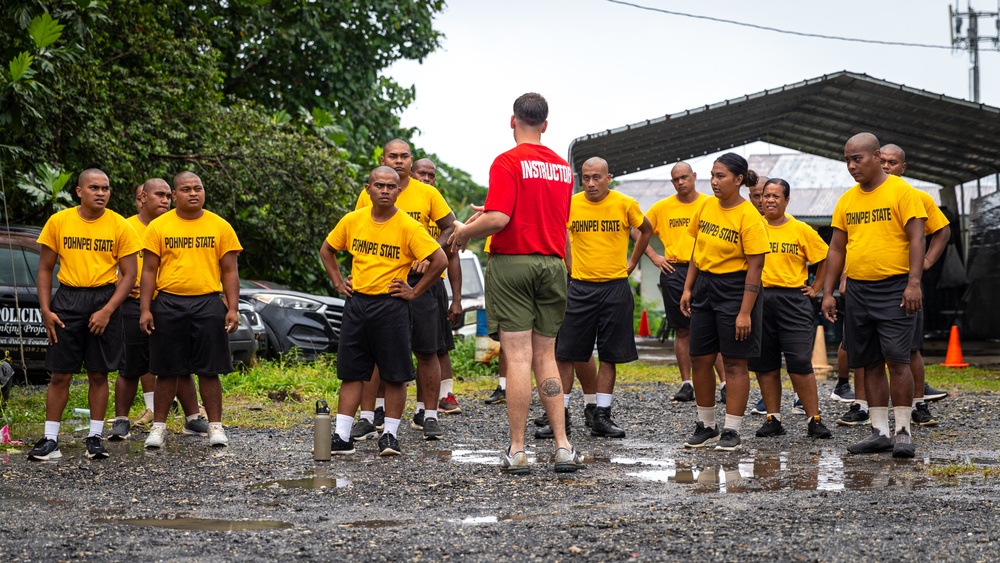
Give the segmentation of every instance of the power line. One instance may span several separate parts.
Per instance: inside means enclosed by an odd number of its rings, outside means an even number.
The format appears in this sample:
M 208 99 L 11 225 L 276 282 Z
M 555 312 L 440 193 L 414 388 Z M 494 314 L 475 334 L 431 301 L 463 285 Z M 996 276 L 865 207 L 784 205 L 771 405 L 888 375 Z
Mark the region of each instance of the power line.
M 636 4 L 620 0 L 606 0 L 609 2 L 644 10 L 688 18 L 705 20 L 790 35 L 813 38 L 850 42 L 894 46 L 915 47 L 933 49 L 953 49 L 952 45 L 940 45 L 876 40 L 834 36 L 801 32 L 742 22 L 702 15 L 680 12 Z

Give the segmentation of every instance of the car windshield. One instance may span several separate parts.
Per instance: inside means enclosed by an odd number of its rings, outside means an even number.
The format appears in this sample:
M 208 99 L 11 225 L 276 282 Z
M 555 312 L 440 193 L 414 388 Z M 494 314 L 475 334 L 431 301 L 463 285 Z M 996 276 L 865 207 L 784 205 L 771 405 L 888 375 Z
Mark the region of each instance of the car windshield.
M 40 254 L 31 249 L 18 246 L 0 246 L 0 285 L 35 288 L 36 282 L 35 276 L 40 259 Z M 55 277 L 58 272 L 58 262 L 54 271 L 53 288 L 58 287 L 59 283 Z

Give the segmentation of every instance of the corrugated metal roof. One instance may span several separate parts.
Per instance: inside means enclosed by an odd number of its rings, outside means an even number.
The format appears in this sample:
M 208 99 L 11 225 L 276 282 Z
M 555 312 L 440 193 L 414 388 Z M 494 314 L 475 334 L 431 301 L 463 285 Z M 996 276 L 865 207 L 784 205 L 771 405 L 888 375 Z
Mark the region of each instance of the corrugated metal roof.
M 871 131 L 884 143 L 897 143 L 907 152 L 908 172 L 912 177 L 948 187 L 996 173 L 1000 168 L 1000 109 L 844 71 L 757 93 L 580 137 L 570 145 L 570 160 L 576 171 L 589 156 L 601 156 L 609 162 L 615 175 L 619 176 L 758 141 L 763 141 L 840 161 L 844 144 L 849 137 L 861 131 Z

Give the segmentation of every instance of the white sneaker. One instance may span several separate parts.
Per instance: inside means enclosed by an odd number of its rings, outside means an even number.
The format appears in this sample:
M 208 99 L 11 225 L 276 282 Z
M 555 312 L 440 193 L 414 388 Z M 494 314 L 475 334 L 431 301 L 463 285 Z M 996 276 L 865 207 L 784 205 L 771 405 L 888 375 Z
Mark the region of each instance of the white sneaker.
M 165 441 L 166 428 L 161 426 L 155 426 L 154 424 L 144 444 L 146 448 L 154 448 L 158 449 L 163 448 Z
M 224 429 L 220 423 L 210 423 L 208 431 L 209 442 L 212 447 L 223 447 L 228 446 L 229 441 Z

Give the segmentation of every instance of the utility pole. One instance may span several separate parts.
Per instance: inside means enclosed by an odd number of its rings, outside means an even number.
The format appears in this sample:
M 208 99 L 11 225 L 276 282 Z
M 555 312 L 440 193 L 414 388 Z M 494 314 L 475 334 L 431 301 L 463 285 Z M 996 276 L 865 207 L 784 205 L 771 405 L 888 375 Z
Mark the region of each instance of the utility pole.
M 949 5 L 951 40 L 954 49 L 969 50 L 972 67 L 970 71 L 970 93 L 974 102 L 980 103 L 979 54 L 979 45 L 981 41 L 991 42 L 994 50 L 1000 50 L 1000 0 L 998 0 L 998 6 L 997 11 L 991 12 L 976 11 L 972 8 L 970 0 L 967 6 L 967 11 L 961 13 L 957 0 L 954 7 Z M 979 25 L 979 19 L 994 19 L 994 28 L 996 32 L 994 35 L 982 35 Z M 962 36 L 963 24 L 967 21 L 966 35 Z

